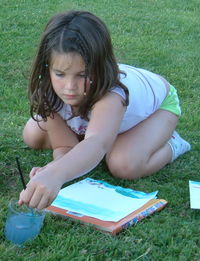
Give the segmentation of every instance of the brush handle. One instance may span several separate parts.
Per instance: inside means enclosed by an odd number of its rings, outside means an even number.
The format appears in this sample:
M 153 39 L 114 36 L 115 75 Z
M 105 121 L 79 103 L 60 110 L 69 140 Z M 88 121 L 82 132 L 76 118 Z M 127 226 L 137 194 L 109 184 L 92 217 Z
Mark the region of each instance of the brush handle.
M 21 179 L 24 190 L 26 189 L 26 185 L 25 182 L 21 169 L 18 157 L 16 157 L 16 160 L 18 169 Z

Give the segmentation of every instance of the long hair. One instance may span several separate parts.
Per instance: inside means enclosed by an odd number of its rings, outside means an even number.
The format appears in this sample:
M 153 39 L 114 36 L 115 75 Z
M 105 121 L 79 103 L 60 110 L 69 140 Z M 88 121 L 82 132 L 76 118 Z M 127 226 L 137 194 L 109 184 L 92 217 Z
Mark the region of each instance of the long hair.
M 43 33 L 31 74 L 29 85 L 30 113 L 33 118 L 35 113 L 39 115 L 45 120 L 63 107 L 63 102 L 55 93 L 52 86 L 48 65 L 51 65 L 51 56 L 53 51 L 60 53 L 76 52 L 81 55 L 85 63 L 85 87 L 87 77 L 92 77 L 92 85 L 87 92 L 87 94 L 83 99 L 79 107 L 79 115 L 86 120 L 88 112 L 92 109 L 92 106 L 112 88 L 115 86 L 121 87 L 124 91 L 126 95 L 126 99 L 123 105 L 128 105 L 128 88 L 120 82 L 119 77 L 120 72 L 114 55 L 110 36 L 106 26 L 97 16 L 85 11 L 71 11 L 66 13 L 62 13 L 55 16 L 49 21 Z

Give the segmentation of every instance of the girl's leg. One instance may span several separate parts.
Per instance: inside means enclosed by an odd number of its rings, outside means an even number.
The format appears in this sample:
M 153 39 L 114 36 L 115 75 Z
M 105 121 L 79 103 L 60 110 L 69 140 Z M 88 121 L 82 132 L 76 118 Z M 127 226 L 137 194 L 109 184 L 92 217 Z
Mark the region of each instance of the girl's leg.
M 24 141 L 30 148 L 37 149 L 51 149 L 51 145 L 49 140 L 45 122 L 41 121 L 39 124 L 31 118 L 30 118 L 26 124 L 23 131 L 23 137 Z
M 49 119 L 45 123 L 42 119 L 39 123 L 30 118 L 26 124 L 23 131 L 23 138 L 25 143 L 30 147 L 36 149 L 53 149 L 56 147 L 63 147 L 71 149 L 73 147 L 77 144 L 79 143 L 77 136 L 72 132 L 63 120 L 58 114 L 55 114 L 53 119 Z
M 158 110 L 148 118 L 134 127 L 128 131 L 118 136 L 109 154 L 107 154 L 106 159 L 108 166 L 110 170 L 113 175 L 121 178 L 132 179 L 139 178 L 144 176 L 149 175 L 159 170 L 172 160 L 172 151 L 171 146 L 167 143 L 171 137 L 174 130 L 175 130 L 178 119 L 176 115 L 168 111 L 164 110 Z

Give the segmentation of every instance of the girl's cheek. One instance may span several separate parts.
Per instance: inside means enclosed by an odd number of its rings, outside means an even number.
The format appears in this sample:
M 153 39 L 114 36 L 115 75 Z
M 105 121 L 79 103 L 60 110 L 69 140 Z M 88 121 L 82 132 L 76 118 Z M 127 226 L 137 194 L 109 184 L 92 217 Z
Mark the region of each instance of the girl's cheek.
M 63 82 L 62 84 L 61 80 L 55 77 L 52 77 L 51 79 L 52 85 L 56 87 L 57 88 L 62 88 Z

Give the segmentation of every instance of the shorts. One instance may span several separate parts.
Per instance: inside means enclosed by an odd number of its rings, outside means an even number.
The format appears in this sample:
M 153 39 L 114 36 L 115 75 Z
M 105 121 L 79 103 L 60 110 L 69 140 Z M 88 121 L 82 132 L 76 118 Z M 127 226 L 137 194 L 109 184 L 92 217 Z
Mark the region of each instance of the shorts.
M 169 93 L 160 106 L 160 108 L 158 109 L 166 110 L 171 112 L 178 116 L 181 116 L 181 110 L 179 102 L 179 100 L 176 89 L 171 84 L 170 86 Z

